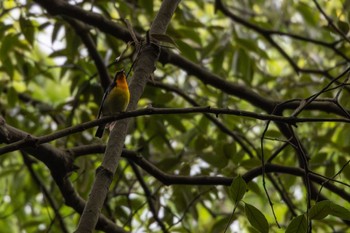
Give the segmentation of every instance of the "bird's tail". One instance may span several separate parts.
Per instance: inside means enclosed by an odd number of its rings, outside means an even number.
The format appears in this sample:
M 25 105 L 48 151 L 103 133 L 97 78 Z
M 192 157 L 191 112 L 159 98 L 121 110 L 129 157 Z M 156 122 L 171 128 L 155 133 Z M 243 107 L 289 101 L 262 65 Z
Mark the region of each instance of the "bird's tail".
M 100 125 L 97 130 L 95 134 L 95 137 L 97 137 L 101 138 L 103 135 L 104 130 L 106 126 L 106 124 L 102 124 L 104 125 Z

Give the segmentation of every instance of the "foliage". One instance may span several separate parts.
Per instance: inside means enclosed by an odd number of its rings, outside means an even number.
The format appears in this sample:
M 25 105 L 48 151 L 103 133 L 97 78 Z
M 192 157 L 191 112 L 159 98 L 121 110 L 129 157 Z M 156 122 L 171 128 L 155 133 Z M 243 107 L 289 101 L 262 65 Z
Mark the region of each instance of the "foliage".
M 197 106 L 246 111 L 252 116 L 204 113 L 144 115 L 133 118 L 125 142 L 125 149 L 101 213 L 127 232 L 222 232 L 229 223 L 228 232 L 301 232 L 311 227 L 316 232 L 341 232 L 348 228 L 350 218 L 349 161 L 349 89 L 348 85 L 350 54 L 349 24 L 350 18 L 349 1 L 302 0 L 260 1 L 243 0 L 235 1 L 203 1 L 195 0 L 180 2 L 165 35 L 157 35 L 162 44 L 162 54 L 138 104 L 138 108 L 192 108 Z M 145 37 L 163 1 L 132 0 L 128 1 L 68 1 L 69 5 L 86 12 L 86 16 L 72 13 L 65 8 L 46 9 L 40 1 L 5 1 L 1 1 L 0 24 L 0 138 L 3 147 L 16 141 L 48 135 L 82 123 L 95 120 L 103 92 L 97 58 L 92 55 L 91 49 L 97 51 L 110 75 L 122 68 L 128 71 L 138 54 L 132 45 L 117 64 L 113 66 L 113 61 L 124 52 L 130 39 L 127 27 L 122 19 L 127 19 L 138 37 Z M 69 203 L 59 178 L 68 180 L 78 195 L 87 199 L 95 177 L 95 170 L 100 166 L 107 135 L 101 140 L 94 138 L 95 128 L 82 128 L 79 133 L 70 133 L 44 144 L 34 143 L 0 155 L 0 228 L 5 232 L 71 232 L 75 230 L 80 216 L 74 203 Z M 53 169 L 62 165 L 55 157 L 64 157 L 78 167 L 55 173 Z M 261 114 L 270 118 L 284 116 L 278 121 L 261 120 Z M 112 31 L 110 24 L 117 25 L 122 31 Z M 51 153 L 41 154 L 36 152 L 45 148 Z M 154 171 L 163 172 L 171 176 L 164 177 Z M 298 123 L 289 124 L 291 119 L 299 119 Z M 106 19 L 93 18 L 94 13 Z M 88 37 L 94 46 L 88 47 Z

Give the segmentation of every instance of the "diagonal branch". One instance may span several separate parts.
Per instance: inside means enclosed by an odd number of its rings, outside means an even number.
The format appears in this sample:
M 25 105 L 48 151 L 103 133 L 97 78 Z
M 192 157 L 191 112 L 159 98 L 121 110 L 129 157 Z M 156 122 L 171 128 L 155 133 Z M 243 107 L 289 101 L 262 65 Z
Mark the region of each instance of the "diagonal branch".
M 26 166 L 32 178 L 36 184 L 42 192 L 44 196 L 48 201 L 49 204 L 53 210 L 55 214 L 54 221 L 57 217 L 57 219 L 61 228 L 62 233 L 67 233 L 69 232 L 59 211 L 59 206 L 58 208 L 57 204 L 53 198 L 50 193 L 44 185 L 42 181 L 38 175 L 35 172 L 32 166 L 33 161 L 29 158 L 28 154 L 23 151 L 21 152 L 23 159 L 24 163 Z
M 65 19 L 74 29 L 81 39 L 84 44 L 88 50 L 90 56 L 93 60 L 99 74 L 101 84 L 104 90 L 106 90 L 111 82 L 110 77 L 107 70 L 102 58 L 98 52 L 96 48 L 95 44 L 91 36 L 88 32 L 88 30 L 87 26 L 80 22 L 76 20 L 71 18 L 65 17 Z
M 237 142 L 248 155 L 253 159 L 254 155 L 252 151 L 244 141 L 248 141 L 247 139 L 242 136 L 238 135 L 238 134 L 231 130 L 223 123 L 219 120 L 213 116 L 207 113 L 203 114 L 218 127 L 221 131 L 230 136 Z M 152 86 L 161 88 L 165 90 L 173 92 L 184 98 L 186 101 L 194 106 L 199 107 L 200 105 L 192 98 L 183 91 L 180 89 L 174 86 L 169 85 L 156 81 L 149 81 L 147 84 Z M 256 150 L 255 148 L 252 149 Z
M 162 231 L 162 232 L 167 233 L 168 231 L 166 228 L 166 227 L 160 218 L 159 219 L 158 213 L 155 206 L 154 199 L 151 192 L 147 186 L 147 185 L 140 172 L 138 168 L 134 163 L 134 162 L 130 160 L 129 163 L 133 170 L 135 175 L 144 191 L 147 201 L 149 207 L 153 215 L 153 217 L 160 227 L 161 227 Z
M 317 1 L 318 0 L 313 0 L 314 3 L 319 11 L 324 17 L 327 21 L 330 27 L 332 27 L 332 29 L 336 31 L 340 36 L 341 34 L 341 37 L 349 43 L 350 43 L 350 39 L 336 26 L 334 25 L 333 21 L 324 11 Z
M 127 118 L 126 120 L 120 121 L 112 131 L 110 135 L 105 153 L 104 159 L 100 167 L 97 169 L 95 182 L 90 193 L 89 198 L 82 215 L 76 232 L 92 232 L 97 222 L 104 200 L 107 195 L 109 187 L 111 183 L 120 159 L 129 121 Z M 131 99 L 127 110 L 131 110 L 136 109 L 138 101 L 140 98 L 146 85 L 148 77 L 152 74 L 155 68 L 155 64 L 158 59 L 160 50 L 158 46 L 154 44 L 147 44 L 141 51 L 139 55 L 138 62 L 135 67 L 135 72 L 130 84 Z M 150 30 L 151 34 L 165 34 L 168 25 L 177 6 L 180 1 L 168 0 L 164 0 Z

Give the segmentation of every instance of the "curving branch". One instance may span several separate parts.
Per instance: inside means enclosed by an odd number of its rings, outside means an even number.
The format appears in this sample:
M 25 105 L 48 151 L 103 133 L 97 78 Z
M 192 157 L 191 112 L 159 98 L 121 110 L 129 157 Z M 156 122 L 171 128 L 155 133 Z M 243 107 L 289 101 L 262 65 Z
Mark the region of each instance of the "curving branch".
M 195 63 L 185 58 L 166 49 L 161 49 L 159 60 L 163 65 L 169 63 L 179 67 L 185 71 L 190 75 L 196 76 L 199 80 L 205 84 L 210 85 L 230 95 L 238 97 L 263 110 L 270 113 L 279 102 L 271 99 L 265 98 L 243 85 L 226 81 L 219 76 L 207 70 Z M 69 4 L 62 0 L 56 0 L 52 1 L 44 0 L 33 0 L 46 9 L 51 15 L 61 15 L 71 17 L 93 26 L 106 33 L 126 42 L 132 41 L 129 31 L 116 23 L 96 13 L 85 11 L 79 7 Z M 336 106 L 321 104 L 309 107 L 326 112 L 331 112 L 343 115 L 343 114 Z M 311 73 L 327 77 L 328 79 L 332 79 L 332 77 L 328 71 L 304 69 L 298 68 L 299 72 L 307 73 Z M 285 105 L 288 108 L 292 108 L 299 103 L 292 103 Z M 329 43 L 332 45 L 324 44 L 325 48 L 329 46 L 335 49 L 334 43 Z M 135 34 L 138 40 L 141 40 L 141 35 Z M 290 36 L 302 40 L 299 35 Z M 266 33 L 278 34 L 278 32 L 271 31 Z M 313 41 L 306 38 L 303 40 L 313 43 Z M 258 28 L 254 28 L 260 31 L 265 29 Z M 252 24 L 252 26 L 258 27 L 257 26 Z M 321 43 L 315 43 L 321 45 Z
M 192 176 L 170 175 L 165 173 L 156 167 L 141 156 L 134 152 L 129 151 L 125 151 L 125 156 L 132 160 L 146 171 L 151 175 L 156 178 L 165 185 L 169 186 L 170 185 L 219 185 L 230 186 L 232 182 L 233 178 L 224 177 L 218 176 L 215 177 L 211 176 Z M 345 200 L 350 201 L 350 194 L 343 189 L 336 186 L 325 179 L 311 172 L 309 175 L 311 181 L 316 183 L 320 185 L 324 184 L 324 188 L 325 187 Z M 265 164 L 265 173 L 271 173 L 288 174 L 301 177 L 305 177 L 305 172 L 302 168 L 289 167 L 280 165 L 270 164 Z M 253 179 L 262 175 L 262 166 L 260 166 L 250 170 L 241 176 L 247 183 L 253 180 Z
M 44 163 L 49 170 L 65 201 L 66 205 L 74 209 L 78 213 L 82 213 L 85 205 L 85 200 L 80 197 L 74 189 L 72 184 L 68 178 L 69 174 L 78 168 L 73 163 L 73 159 L 69 153 L 59 150 L 48 144 L 43 144 L 41 145 L 37 145 L 33 147 L 27 147 L 21 148 L 22 151 L 29 154 L 43 163 Z M 0 117 L 0 142 L 7 143 L 15 142 L 27 138 L 31 138 L 34 137 L 27 133 L 7 125 L 5 123 L 4 119 Z M 100 215 L 96 228 L 108 232 L 126 233 L 123 229 L 117 226 L 103 215 Z
M 27 134 L 23 137 L 21 137 L 17 140 L 11 141 L 9 145 L 4 146 L 0 148 L 0 155 L 26 147 L 36 147 L 39 145 L 76 133 L 81 132 L 85 130 L 105 123 L 109 123 L 114 121 L 123 122 L 120 120 L 124 119 L 138 117 L 148 115 L 190 114 L 197 113 L 207 113 L 214 114 L 218 117 L 221 115 L 232 115 L 265 121 L 271 121 L 291 125 L 295 125 L 299 123 L 307 123 L 314 122 L 312 123 L 323 122 L 335 122 L 350 123 L 350 119 L 346 118 L 325 118 L 293 117 L 295 116 L 287 117 L 278 115 L 262 114 L 247 111 L 230 109 L 213 108 L 209 107 L 174 108 L 158 108 L 150 107 L 122 113 L 114 116 L 109 116 L 96 120 L 94 120 L 60 130 L 48 135 L 37 137 Z M 7 127 L 12 128 L 4 123 L 2 129 L 6 131 Z M 0 143 L 2 139 L 0 136 Z M 1 123 L 0 125 L 0 131 L 1 129 Z
M 167 186 L 174 185 L 219 185 L 230 186 L 232 182 L 233 177 L 211 176 L 191 176 L 171 175 L 164 172 L 143 157 L 140 153 L 133 151 L 124 149 L 122 152 L 122 157 L 132 161 L 142 168 L 142 169 L 165 185 Z M 350 193 L 346 192 L 346 190 L 335 185 L 331 182 L 337 182 L 336 180 L 331 180 L 316 173 L 310 171 L 309 176 L 311 181 L 326 188 L 341 197 L 345 200 L 350 201 Z M 287 174 L 300 177 L 304 177 L 305 173 L 304 169 L 267 163 L 265 166 L 265 173 Z M 106 147 L 95 143 L 95 145 L 91 145 L 76 147 L 69 149 L 71 156 L 75 158 L 93 153 L 104 153 Z M 262 175 L 262 165 L 245 172 L 242 176 L 247 183 L 253 180 L 253 179 Z M 345 183 L 339 182 L 338 183 L 342 185 L 346 185 Z M 317 199 L 316 194 L 311 198 Z

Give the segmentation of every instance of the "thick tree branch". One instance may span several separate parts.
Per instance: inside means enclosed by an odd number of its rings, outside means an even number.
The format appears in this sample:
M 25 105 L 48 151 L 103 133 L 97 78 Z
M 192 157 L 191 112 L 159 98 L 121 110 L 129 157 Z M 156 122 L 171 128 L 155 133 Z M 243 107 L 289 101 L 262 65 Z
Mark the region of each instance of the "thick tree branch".
M 81 218 L 76 232 L 80 233 L 84 232 L 92 232 L 97 222 L 104 200 L 107 195 L 109 187 L 113 179 L 120 158 L 129 121 L 127 120 L 119 121 L 112 131 L 110 135 L 102 164 L 97 170 L 95 182 L 90 193 L 88 201 Z M 136 109 L 138 101 L 142 94 L 148 78 L 153 72 L 155 68 L 155 64 L 159 56 L 159 47 L 153 44 L 148 44 L 142 48 L 136 65 L 134 74 L 130 84 L 130 89 L 131 97 L 128 110 Z M 150 33 L 165 34 L 167 27 L 179 1 L 169 0 L 163 1 L 160 9 L 154 21 L 150 30 Z
M 176 65 L 187 72 L 187 73 L 195 76 L 204 83 L 219 89 L 224 92 L 247 101 L 253 105 L 260 108 L 269 113 L 271 112 L 278 103 L 277 101 L 264 98 L 250 89 L 243 85 L 229 82 L 212 73 L 200 66 L 188 60 L 177 54 L 165 49 L 162 49 L 160 54 L 159 61 L 164 64 L 168 63 Z M 34 0 L 48 10 L 48 12 L 54 15 L 58 14 L 72 17 L 94 26 L 104 32 L 112 35 L 126 42 L 133 41 L 128 31 L 114 22 L 96 13 L 84 11 L 79 7 L 69 4 L 61 0 L 50 1 L 46 0 Z M 318 110 L 337 113 L 341 115 L 343 114 L 339 109 L 331 105 L 320 104 L 315 106 L 322 107 Z M 332 79 L 328 72 L 316 70 L 299 69 L 300 72 L 309 73 L 313 73 L 327 77 Z M 292 104 L 284 105 L 287 107 L 292 107 L 296 105 Z M 301 40 L 300 36 L 291 36 Z M 322 45 L 322 43 L 317 43 L 311 40 L 310 42 Z M 137 37 L 140 41 L 140 36 L 136 34 Z M 278 31 L 270 33 L 277 34 Z M 258 30 L 263 30 L 265 29 L 258 28 Z
M 145 171 L 167 186 L 172 185 L 219 185 L 230 186 L 233 178 L 218 176 L 192 176 L 170 175 L 164 172 L 147 160 L 140 154 L 137 152 L 129 150 L 123 150 L 122 157 L 132 161 L 142 168 Z M 338 182 L 335 180 L 331 180 L 316 173 L 312 172 L 309 174 L 310 180 L 320 185 L 324 185 L 327 189 L 346 200 L 350 201 L 350 194 L 343 189 L 336 186 L 331 182 Z M 302 177 L 306 176 L 304 169 L 292 167 L 273 164 L 265 164 L 266 173 L 287 174 Z M 77 147 L 69 149 L 70 153 L 74 158 L 87 155 L 93 153 L 103 153 L 105 148 L 104 146 L 96 144 L 81 147 Z M 242 176 L 247 183 L 253 180 L 253 179 L 262 175 L 262 166 L 260 166 L 250 170 L 243 175 Z M 346 185 L 345 183 L 339 182 L 339 184 Z M 327 188 L 326 185 L 330 185 Z
M 189 176 L 171 175 L 167 174 L 162 171 L 149 162 L 144 158 L 136 153 L 131 151 L 124 151 L 127 158 L 132 160 L 141 167 L 148 173 L 156 178 L 165 185 L 221 185 L 230 186 L 233 178 L 223 177 L 201 176 L 187 177 Z M 288 167 L 279 165 L 269 164 L 265 164 L 265 173 L 273 173 L 288 174 L 296 176 L 305 177 L 305 171 L 300 168 Z M 344 199 L 350 202 L 350 194 L 343 189 L 336 186 L 329 182 L 326 182 L 327 180 L 319 176 L 314 173 L 310 173 L 309 176 L 312 181 L 320 185 L 324 184 L 326 188 L 335 193 Z M 247 183 L 251 181 L 262 174 L 262 167 L 260 166 L 250 170 L 244 174 L 242 176 Z M 327 188 L 326 185 L 330 185 Z

